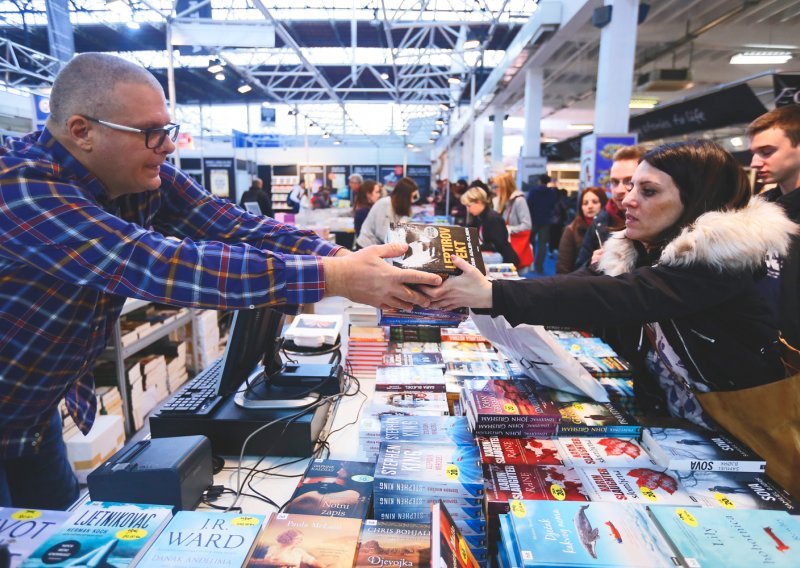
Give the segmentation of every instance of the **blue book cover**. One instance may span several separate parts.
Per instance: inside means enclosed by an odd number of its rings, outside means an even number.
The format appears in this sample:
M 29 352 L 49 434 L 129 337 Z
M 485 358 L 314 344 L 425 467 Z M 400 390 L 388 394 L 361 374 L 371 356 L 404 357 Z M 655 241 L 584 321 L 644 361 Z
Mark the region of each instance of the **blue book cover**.
M 644 568 L 672 568 L 678 563 L 673 560 L 674 554 L 656 526 L 649 517 L 645 506 L 622 503 L 583 503 L 564 501 L 513 501 L 509 515 L 522 566 L 582 566 Z
M 376 507 L 374 511 L 375 518 L 382 520 L 392 520 L 412 522 L 423 522 L 429 519 L 430 509 L 430 504 L 441 501 L 431 497 L 428 503 L 415 507 Z M 452 517 L 458 521 L 483 521 L 484 514 L 482 506 L 467 507 L 456 505 L 448 506 Z
M 71 512 L 44 510 L 9 508 L 0 508 L 0 544 L 7 546 L 10 552 L 11 568 L 16 568 L 47 539 L 58 530 L 63 523 L 71 516 Z
M 284 506 L 282 511 L 286 513 L 309 514 L 325 516 L 365 519 L 368 511 L 373 491 L 374 471 L 375 463 L 364 462 L 316 459 L 312 460 L 289 501 Z
M 498 548 L 503 557 L 505 565 L 517 567 L 521 565 L 521 560 L 518 555 L 518 548 L 511 524 L 508 514 L 502 514 L 498 516 L 500 531 L 500 541 Z
M 483 495 L 483 480 L 479 451 L 476 446 L 458 446 L 423 444 L 409 444 L 385 442 L 381 444 L 375 471 L 376 491 L 387 492 L 405 490 L 420 492 L 445 488 L 454 489 L 464 496 L 477 497 Z
M 766 461 L 743 443 L 729 435 L 718 432 L 698 429 L 668 428 L 646 428 L 642 434 L 642 444 L 659 466 L 678 471 L 720 471 L 765 472 Z
M 389 415 L 381 417 L 381 423 L 380 440 L 388 442 L 408 442 L 430 444 L 452 444 L 458 446 L 475 446 L 475 440 L 468 428 L 468 423 L 466 417 L 442 416 L 405 416 Z
M 442 500 L 450 509 L 459 508 L 465 508 L 470 509 L 482 507 L 483 498 L 465 498 L 457 494 L 453 495 L 437 493 L 380 492 L 379 491 L 374 493 L 374 506 L 376 510 L 383 510 L 401 508 L 429 508 L 430 504 Z
M 765 475 L 754 473 L 692 471 L 694 472 L 674 472 L 684 489 L 702 506 L 706 507 L 732 509 L 764 509 L 785 511 L 796 515 L 800 510 L 797 502 L 783 489 Z
M 609 436 L 637 438 L 641 435 L 641 427 L 634 418 L 616 406 L 612 403 L 586 402 L 563 402 L 558 404 L 561 419 L 558 431 L 558 436 Z
M 105 502 L 88 502 L 78 508 L 56 533 L 39 546 L 21 566 L 26 567 L 57 566 L 103 566 L 120 567 L 132 565 L 142 556 L 146 548 L 161 531 L 172 516 L 172 507 L 141 504 L 128 504 Z
M 179 511 L 150 547 L 141 562 L 143 566 L 176 567 L 202 567 L 206 566 L 221 567 L 239 567 L 245 562 L 266 517 L 262 515 L 248 515 L 210 511 Z
M 734 510 L 703 508 L 651 507 L 651 513 L 680 555 L 684 566 L 694 568 L 737 566 L 749 567 L 764 566 L 779 568 L 797 568 L 800 546 L 800 517 L 781 511 L 757 510 Z

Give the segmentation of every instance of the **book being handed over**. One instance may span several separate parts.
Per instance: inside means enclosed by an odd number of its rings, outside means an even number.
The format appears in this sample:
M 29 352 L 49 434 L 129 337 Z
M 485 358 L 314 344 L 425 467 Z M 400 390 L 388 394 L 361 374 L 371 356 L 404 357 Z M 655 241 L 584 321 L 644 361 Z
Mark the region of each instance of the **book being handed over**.
M 390 259 L 393 265 L 402 268 L 407 268 L 440 274 L 444 278 L 450 275 L 457 275 L 462 272 L 452 262 L 451 255 L 459 256 L 477 268 L 485 275 L 486 271 L 480 249 L 479 237 L 476 228 L 445 225 L 428 225 L 409 223 L 391 225 L 387 238 L 387 243 L 405 243 L 409 245 L 403 256 Z

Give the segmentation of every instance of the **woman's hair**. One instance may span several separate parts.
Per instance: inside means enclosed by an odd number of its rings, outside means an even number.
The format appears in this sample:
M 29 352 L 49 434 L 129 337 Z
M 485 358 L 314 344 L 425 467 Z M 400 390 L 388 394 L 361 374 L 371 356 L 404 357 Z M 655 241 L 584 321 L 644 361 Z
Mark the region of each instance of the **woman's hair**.
M 490 208 L 491 206 L 491 202 L 486 192 L 482 189 L 478 187 L 474 187 L 467 190 L 460 198 L 461 204 L 466 206 L 472 203 L 481 203 Z
M 591 193 L 597 196 L 601 205 L 601 211 L 604 209 L 608 201 L 608 197 L 604 188 L 596 186 L 591 186 L 584 189 L 580 194 L 576 210 L 576 218 L 580 218 L 583 216 L 582 207 L 583 199 L 587 193 Z
M 377 180 L 368 179 L 361 183 L 355 193 L 353 200 L 353 209 L 357 209 L 369 207 L 371 206 L 367 197 L 374 189 L 377 184 Z
M 301 533 L 300 531 L 293 529 L 289 529 L 279 534 L 276 538 L 276 541 L 280 544 L 284 545 L 292 543 Z
M 493 181 L 497 187 L 498 205 L 498 210 L 502 212 L 510 197 L 517 189 L 514 179 L 510 173 L 504 173 L 494 178 Z
M 671 239 L 682 229 L 691 224 L 702 214 L 711 211 L 739 209 L 747 205 L 752 194 L 748 178 L 742 167 L 732 155 L 715 142 L 708 140 L 692 140 L 692 141 L 668 143 L 652 149 L 643 156 L 642 160 L 670 176 L 678 189 L 684 210 L 677 222 L 662 235 L 663 240 Z
M 391 193 L 391 203 L 394 213 L 398 216 L 409 216 L 411 212 L 412 195 L 418 190 L 418 186 L 411 178 L 403 177 L 397 183 Z

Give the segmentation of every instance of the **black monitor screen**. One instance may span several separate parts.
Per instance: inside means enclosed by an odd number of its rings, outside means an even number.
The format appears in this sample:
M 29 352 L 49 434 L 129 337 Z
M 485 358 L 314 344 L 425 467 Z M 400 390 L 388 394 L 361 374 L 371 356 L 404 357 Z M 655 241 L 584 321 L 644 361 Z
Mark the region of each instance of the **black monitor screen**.
M 223 367 L 218 394 L 222 396 L 235 393 L 244 380 L 250 375 L 259 362 L 263 363 L 268 376 L 281 368 L 279 353 L 281 343 L 280 336 L 283 326 L 284 314 L 269 308 L 234 311 L 233 321 L 223 359 Z

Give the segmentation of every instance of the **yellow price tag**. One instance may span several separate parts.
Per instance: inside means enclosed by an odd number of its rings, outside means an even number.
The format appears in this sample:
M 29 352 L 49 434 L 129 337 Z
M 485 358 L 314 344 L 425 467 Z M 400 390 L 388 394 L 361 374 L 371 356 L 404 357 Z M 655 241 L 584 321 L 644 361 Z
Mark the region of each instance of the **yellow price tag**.
M 677 516 L 686 524 L 692 527 L 697 527 L 698 523 L 696 519 L 690 512 L 685 509 L 680 508 L 676 510 Z
M 570 347 L 573 352 L 579 352 L 581 349 L 580 345 L 573 343 Z
M 729 509 L 735 509 L 734 503 L 725 495 L 719 492 L 715 492 L 714 497 L 724 508 Z
M 526 509 L 523 502 L 518 500 L 510 500 L 510 509 L 513 514 L 519 518 L 524 518 L 526 515 Z
M 643 496 L 652 502 L 657 502 L 658 498 L 656 494 L 649 488 L 645 486 L 640 486 L 640 490 Z
M 130 528 L 118 531 L 115 535 L 117 539 L 125 541 L 137 540 L 146 537 L 148 533 L 146 530 L 139 528 Z
M 556 484 L 552 484 L 550 488 L 551 493 L 556 500 L 561 501 L 565 500 L 566 496 L 566 491 L 560 485 Z
M 12 520 L 25 521 L 33 520 L 38 518 L 42 515 L 41 511 L 37 510 L 29 509 L 23 509 L 12 514 L 11 516 Z
M 513 414 L 517 414 L 518 413 L 518 409 L 516 405 L 512 403 L 505 403 L 503 407 L 504 411 L 507 413 Z
M 448 464 L 445 469 L 445 473 L 448 479 L 454 480 L 458 479 L 460 472 L 458 466 L 454 464 Z
M 242 527 L 255 526 L 259 524 L 259 519 L 255 517 L 251 516 L 241 516 L 235 518 L 231 520 L 231 525 Z
M 583 404 L 579 403 L 573 403 L 572 407 L 577 410 L 579 411 L 583 411 L 584 409 L 584 408 Z

